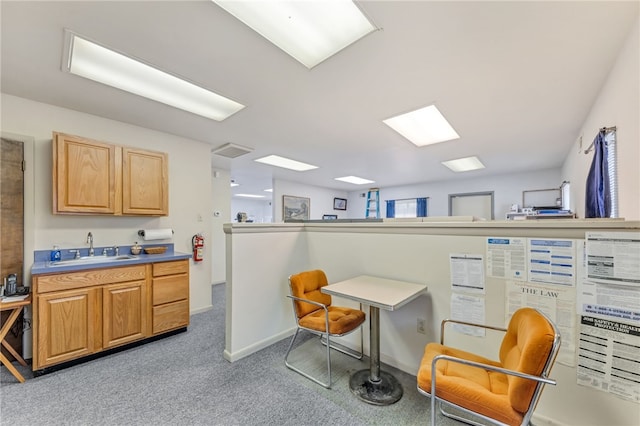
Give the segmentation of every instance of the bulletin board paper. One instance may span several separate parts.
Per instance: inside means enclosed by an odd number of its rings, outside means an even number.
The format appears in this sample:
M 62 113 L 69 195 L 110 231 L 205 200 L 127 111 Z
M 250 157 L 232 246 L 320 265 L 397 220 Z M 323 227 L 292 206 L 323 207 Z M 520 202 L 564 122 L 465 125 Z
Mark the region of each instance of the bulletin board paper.
M 513 279 L 527 281 L 526 255 L 526 238 L 509 238 L 491 237 L 486 239 L 486 277 Z

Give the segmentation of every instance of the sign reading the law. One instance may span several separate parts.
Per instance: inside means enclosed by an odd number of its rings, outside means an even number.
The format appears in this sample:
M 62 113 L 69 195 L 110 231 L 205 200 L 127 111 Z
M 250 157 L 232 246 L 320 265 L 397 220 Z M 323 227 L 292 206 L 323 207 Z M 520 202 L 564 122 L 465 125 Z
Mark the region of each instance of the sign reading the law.
M 506 305 L 505 309 L 506 315 L 505 321 L 507 323 L 515 311 L 523 307 L 531 307 L 539 310 L 555 323 L 562 337 L 562 342 L 557 361 L 568 366 L 575 366 L 575 354 L 576 348 L 575 344 L 576 322 L 575 308 L 576 290 L 575 286 L 569 286 L 558 284 L 544 284 L 506 280 Z

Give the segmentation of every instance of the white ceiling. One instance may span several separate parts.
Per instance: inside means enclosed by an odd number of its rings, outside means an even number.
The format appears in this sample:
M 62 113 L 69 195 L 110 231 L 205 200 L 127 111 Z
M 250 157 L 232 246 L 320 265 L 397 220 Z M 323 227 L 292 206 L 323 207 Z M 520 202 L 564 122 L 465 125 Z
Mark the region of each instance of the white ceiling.
M 638 1 L 504 2 L 365 1 L 357 3 L 380 30 L 368 35 L 310 71 L 210 1 L 72 2 L 15 2 L 1 1 L 2 37 L 1 86 L 2 92 L 206 142 L 215 148 L 228 142 L 249 147 L 255 151 L 232 160 L 213 154 L 211 166 L 231 171 L 231 177 L 241 184 L 235 191 L 261 193 L 275 177 L 343 191 L 361 190 L 356 186 L 333 180 L 336 176 L 355 175 L 373 180 L 382 187 L 559 167 L 575 141 L 588 112 L 639 13 Z M 168 107 L 61 71 L 64 28 L 241 102 L 248 107 L 223 122 L 216 122 Z M 434 103 L 462 137 L 455 141 L 417 148 L 388 127 L 381 120 Z M 252 161 L 271 153 L 320 166 L 316 170 L 295 173 Z M 439 162 L 477 154 L 487 169 L 456 175 Z

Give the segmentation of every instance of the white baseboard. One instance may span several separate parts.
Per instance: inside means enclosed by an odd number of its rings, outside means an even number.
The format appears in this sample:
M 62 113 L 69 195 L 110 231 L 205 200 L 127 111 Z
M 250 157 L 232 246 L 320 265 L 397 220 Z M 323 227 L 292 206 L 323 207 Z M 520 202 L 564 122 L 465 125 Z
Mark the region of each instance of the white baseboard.
M 292 336 L 295 331 L 295 328 L 291 328 L 268 338 L 241 349 L 233 352 L 229 352 L 226 348 L 223 353 L 223 357 L 230 362 L 234 362 L 250 355 L 273 344 L 278 342 L 283 339 L 287 337 Z M 284 352 L 283 354 L 283 360 L 284 358 Z
M 196 309 L 190 311 L 190 315 L 206 312 L 213 309 L 213 305 L 209 305 L 207 306 Z
M 531 420 L 531 423 L 536 426 L 569 426 L 569 425 L 550 418 L 542 415 L 538 415 L 534 413 Z

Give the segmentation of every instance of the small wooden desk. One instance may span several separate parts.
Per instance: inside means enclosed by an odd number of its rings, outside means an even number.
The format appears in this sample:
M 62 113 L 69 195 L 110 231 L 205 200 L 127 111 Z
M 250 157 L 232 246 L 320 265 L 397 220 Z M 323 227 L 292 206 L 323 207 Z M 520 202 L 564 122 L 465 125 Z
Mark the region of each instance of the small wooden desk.
M 29 294 L 26 299 L 20 301 L 8 302 L 0 302 L 0 311 L 11 310 L 12 311 L 7 320 L 2 326 L 0 330 L 0 339 L 1 343 L 21 365 L 26 367 L 28 365 L 23 358 L 5 340 L 5 337 L 19 316 L 24 307 L 31 304 L 31 295 Z M 25 380 L 25 379 L 5 356 L 0 352 L 0 361 L 22 384 Z
M 350 387 L 353 393 L 366 402 L 377 405 L 389 405 L 398 401 L 402 396 L 402 388 L 395 376 L 380 370 L 379 308 L 390 311 L 398 309 L 424 293 L 428 289 L 425 285 L 364 275 L 322 287 L 321 291 L 328 294 L 351 299 L 370 306 L 370 369 L 361 370 L 353 374 L 350 379 Z

